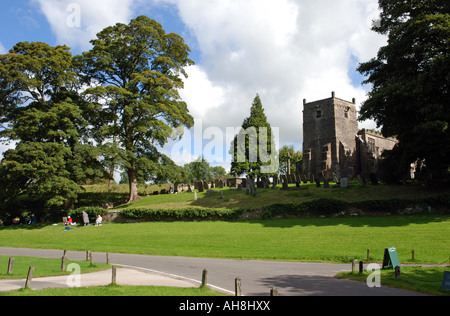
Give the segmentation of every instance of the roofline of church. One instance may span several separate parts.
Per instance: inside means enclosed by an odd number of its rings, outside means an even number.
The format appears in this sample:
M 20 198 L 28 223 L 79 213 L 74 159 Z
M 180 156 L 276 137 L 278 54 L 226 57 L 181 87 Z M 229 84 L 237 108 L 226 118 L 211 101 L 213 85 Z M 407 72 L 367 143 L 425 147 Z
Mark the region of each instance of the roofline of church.
M 350 101 L 339 98 L 337 98 L 335 93 L 334 90 L 331 94 L 331 98 L 327 98 L 319 100 L 318 100 L 311 102 L 307 102 L 307 100 L 305 99 L 303 99 L 303 104 L 306 105 L 314 103 L 321 102 L 328 100 L 336 99 L 349 103 L 356 104 L 356 99 L 354 98 Z

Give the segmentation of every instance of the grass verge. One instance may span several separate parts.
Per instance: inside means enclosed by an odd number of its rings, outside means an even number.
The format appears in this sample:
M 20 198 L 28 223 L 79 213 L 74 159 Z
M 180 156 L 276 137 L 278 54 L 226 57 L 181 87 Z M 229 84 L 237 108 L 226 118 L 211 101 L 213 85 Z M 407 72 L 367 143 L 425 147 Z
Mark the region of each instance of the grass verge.
M 27 296 L 32 296 L 49 297 L 53 296 L 70 297 L 112 297 L 121 296 L 142 297 L 146 296 L 155 297 L 163 296 L 168 297 L 203 297 L 224 296 L 226 295 L 214 291 L 206 287 L 194 288 L 153 287 L 147 286 L 128 286 L 110 285 L 103 287 L 75 288 L 67 289 L 49 289 L 36 291 L 28 289 L 23 289 L 15 291 L 0 293 L 0 296 L 12 296 L 16 297 Z
M 442 296 L 450 296 L 450 291 L 442 289 L 442 286 L 444 271 L 449 271 L 450 266 L 444 267 L 416 267 L 402 266 L 399 280 L 395 279 L 395 274 L 392 269 L 380 270 L 380 276 L 381 286 L 385 286 L 405 289 L 428 294 Z M 368 277 L 372 283 L 375 279 L 372 272 L 365 271 L 361 274 L 354 272 L 342 272 L 337 275 L 338 278 L 343 278 L 362 282 L 366 282 Z

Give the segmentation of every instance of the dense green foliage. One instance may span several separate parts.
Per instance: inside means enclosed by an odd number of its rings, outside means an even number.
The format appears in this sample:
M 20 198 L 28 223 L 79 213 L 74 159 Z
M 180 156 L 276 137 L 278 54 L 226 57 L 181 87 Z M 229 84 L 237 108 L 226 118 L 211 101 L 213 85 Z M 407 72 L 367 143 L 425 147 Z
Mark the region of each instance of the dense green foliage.
M 363 104 L 360 114 L 361 120 L 371 119 L 375 120 L 385 136 L 396 136 L 400 144 L 386 157 L 392 161 L 387 172 L 399 176 L 404 174 L 412 163 L 419 161 L 418 167 L 425 179 L 439 179 L 446 175 L 450 162 L 450 112 L 448 108 L 450 101 L 450 2 L 446 0 L 402 0 L 398 1 L 380 0 L 381 18 L 379 26 L 375 26 L 372 30 L 388 36 L 388 45 L 380 49 L 376 58 L 360 65 L 359 71 L 368 77 L 365 83 L 373 85 L 368 100 Z
M 138 198 L 137 180 L 158 183 L 181 180 L 185 177 L 184 170 L 167 157 L 159 152 L 158 146 L 163 146 L 174 134 L 174 130 L 193 126 L 193 118 L 189 114 L 187 104 L 181 100 L 178 90 L 183 88 L 184 67 L 193 64 L 188 57 L 190 50 L 179 35 L 165 32 L 159 23 L 141 15 L 127 25 L 121 24 L 105 28 L 92 42 L 92 49 L 74 58 L 67 46 L 52 47 L 45 43 L 18 42 L 7 54 L 0 55 L 0 141 L 16 144 L 16 148 L 6 152 L 0 165 L 0 220 L 8 222 L 16 216 L 27 216 L 36 212 L 41 220 L 58 217 L 62 212 L 73 208 L 82 189 L 80 185 L 113 179 L 115 169 L 126 170 L 130 185 L 129 196 L 130 202 Z
M 251 107 L 250 116 L 244 120 L 241 129 L 232 142 L 230 150 L 230 154 L 232 154 L 231 173 L 240 176 L 245 174 L 255 179 L 264 176 L 269 176 L 278 172 L 278 167 L 277 152 L 275 147 L 274 136 L 270 125 L 267 120 L 259 94 L 255 98 Z M 269 172 L 264 171 L 267 168 Z

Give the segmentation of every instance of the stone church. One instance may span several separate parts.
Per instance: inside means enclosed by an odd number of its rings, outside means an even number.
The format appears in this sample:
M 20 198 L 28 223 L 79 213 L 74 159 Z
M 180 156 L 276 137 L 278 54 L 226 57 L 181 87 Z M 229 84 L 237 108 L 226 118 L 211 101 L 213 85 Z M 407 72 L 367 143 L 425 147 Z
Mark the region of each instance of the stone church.
M 371 173 L 376 173 L 376 163 L 384 150 L 391 150 L 396 144 L 398 140 L 391 138 L 385 138 L 377 132 L 359 129 L 358 124 L 355 98 L 351 102 L 337 98 L 332 91 L 331 98 L 310 102 L 303 100 L 303 163 L 300 173 L 312 182 L 315 177 L 331 179 L 354 178 L 360 175 L 367 178 Z

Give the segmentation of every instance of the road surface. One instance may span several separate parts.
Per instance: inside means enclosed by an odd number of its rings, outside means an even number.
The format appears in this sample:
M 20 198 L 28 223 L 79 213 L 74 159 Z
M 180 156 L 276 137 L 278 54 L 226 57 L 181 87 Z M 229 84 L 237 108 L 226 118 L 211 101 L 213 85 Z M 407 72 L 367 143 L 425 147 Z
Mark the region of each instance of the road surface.
M 424 294 L 385 287 L 377 288 L 370 288 L 364 283 L 333 278 L 338 272 L 351 270 L 351 264 L 304 263 L 290 262 L 277 262 L 267 261 L 214 259 L 198 258 L 170 257 L 124 254 L 110 254 L 111 264 L 142 268 L 157 272 L 164 273 L 200 282 L 202 278 L 202 273 L 205 268 L 208 272 L 208 285 L 214 289 L 230 294 L 235 292 L 235 279 L 240 277 L 242 286 L 242 296 L 269 296 L 271 288 L 277 288 L 280 296 L 420 296 Z M 47 250 L 0 248 L 0 255 L 11 256 L 26 256 L 52 258 L 62 258 L 63 250 Z M 86 260 L 86 252 L 68 251 L 68 258 L 75 260 Z M 93 261 L 101 263 L 106 261 L 106 254 L 93 252 Z

